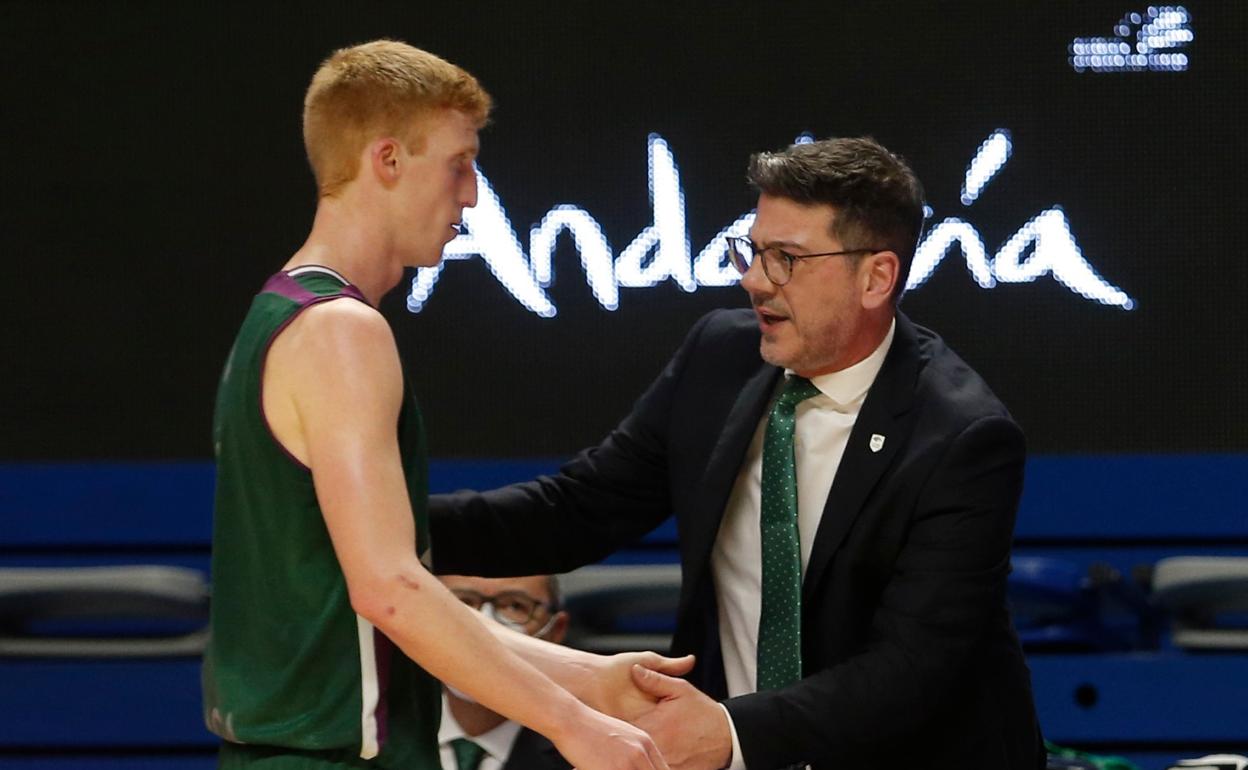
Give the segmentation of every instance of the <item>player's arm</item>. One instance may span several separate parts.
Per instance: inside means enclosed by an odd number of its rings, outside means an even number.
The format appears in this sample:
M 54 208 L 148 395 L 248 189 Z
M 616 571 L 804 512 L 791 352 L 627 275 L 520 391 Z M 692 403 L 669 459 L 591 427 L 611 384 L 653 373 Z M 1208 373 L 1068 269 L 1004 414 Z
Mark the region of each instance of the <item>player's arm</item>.
M 289 368 L 280 377 L 291 399 L 324 518 L 346 581 L 352 606 L 423 668 L 490 708 L 549 737 L 570 762 L 581 768 L 667 768 L 650 739 L 634 727 L 596 712 L 500 643 L 470 611 L 421 566 L 414 549 L 415 532 L 395 431 L 402 400 L 402 376 L 393 337 L 384 319 L 375 310 L 357 302 L 335 301 L 309 308 L 287 333 L 294 332 L 278 364 Z
M 674 659 L 652 652 L 627 652 L 603 656 L 552 643 L 523 634 L 478 615 L 487 627 L 503 644 L 586 703 L 603 712 L 632 722 L 655 709 L 657 698 L 637 687 L 632 669 L 636 666 L 673 677 L 680 677 L 692 670 L 695 660 L 693 654 Z

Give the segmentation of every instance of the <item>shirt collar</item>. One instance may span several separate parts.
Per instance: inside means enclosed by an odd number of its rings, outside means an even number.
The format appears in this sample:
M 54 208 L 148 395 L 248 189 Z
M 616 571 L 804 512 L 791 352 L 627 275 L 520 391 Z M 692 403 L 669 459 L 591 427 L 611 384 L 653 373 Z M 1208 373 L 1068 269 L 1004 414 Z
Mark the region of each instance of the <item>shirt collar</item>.
M 444 692 L 442 699 L 442 715 L 438 733 L 439 746 L 449 744 L 453 739 L 462 738 L 470 740 L 485 749 L 488 755 L 505 765 L 514 744 L 522 726 L 518 723 L 510 720 L 506 720 L 494 728 L 478 736 L 468 736 L 455 719 Z
M 895 335 L 896 321 L 894 316 L 885 338 L 870 355 L 861 361 L 845 369 L 821 375 L 811 378 L 811 382 L 822 394 L 830 399 L 837 407 L 848 408 L 860 402 L 872 385 L 882 366 Z M 794 372 L 786 368 L 785 373 L 786 377 L 793 376 Z

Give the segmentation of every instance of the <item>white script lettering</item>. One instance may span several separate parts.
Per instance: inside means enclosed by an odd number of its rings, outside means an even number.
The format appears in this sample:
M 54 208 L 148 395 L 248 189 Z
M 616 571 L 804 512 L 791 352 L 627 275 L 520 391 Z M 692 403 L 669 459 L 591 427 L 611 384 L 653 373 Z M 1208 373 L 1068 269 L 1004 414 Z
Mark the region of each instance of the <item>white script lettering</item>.
M 721 230 L 693 258 L 686 222 L 685 196 L 674 156 L 664 138 L 654 133 L 648 139 L 648 170 L 652 221 L 615 257 L 599 222 L 583 208 L 568 204 L 555 205 L 529 233 L 529 251 L 525 252 L 501 202 L 484 173 L 478 169 L 478 206 L 464 210 L 464 231 L 447 245 L 442 264 L 417 271 L 407 302 L 410 311 L 419 312 L 428 301 L 448 261 L 480 257 L 509 294 L 530 311 L 542 317 L 554 317 L 558 312 L 547 291 L 554 278 L 553 256 L 559 235 L 567 231 L 579 256 L 587 284 L 598 303 L 607 311 L 618 309 L 621 288 L 645 288 L 670 280 L 685 291 L 734 285 L 740 277 L 726 260 L 726 236 L 747 234 L 755 213 L 743 214 Z M 922 286 L 953 247 L 960 248 L 974 282 L 986 290 L 1002 283 L 1028 283 L 1048 274 L 1086 299 L 1131 310 L 1135 300 L 1100 277 L 1083 256 L 1061 207 L 1055 205 L 1032 218 L 1001 246 L 990 263 L 980 233 L 966 221 L 951 216 L 930 228 L 915 253 L 907 290 Z M 971 205 L 1013 152 L 1008 131 L 1001 129 L 988 136 L 969 165 L 961 196 L 964 205 Z

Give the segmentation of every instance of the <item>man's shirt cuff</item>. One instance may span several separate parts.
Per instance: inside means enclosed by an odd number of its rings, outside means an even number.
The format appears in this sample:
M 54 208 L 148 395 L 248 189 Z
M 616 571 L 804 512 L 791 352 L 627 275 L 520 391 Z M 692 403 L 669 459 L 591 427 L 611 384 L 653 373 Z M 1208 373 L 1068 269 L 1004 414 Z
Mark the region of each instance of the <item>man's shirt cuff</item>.
M 745 770 L 745 765 L 742 754 L 736 729 L 731 714 L 723 703 L 718 704 L 727 718 L 730 730 L 732 749 L 731 761 L 725 770 Z

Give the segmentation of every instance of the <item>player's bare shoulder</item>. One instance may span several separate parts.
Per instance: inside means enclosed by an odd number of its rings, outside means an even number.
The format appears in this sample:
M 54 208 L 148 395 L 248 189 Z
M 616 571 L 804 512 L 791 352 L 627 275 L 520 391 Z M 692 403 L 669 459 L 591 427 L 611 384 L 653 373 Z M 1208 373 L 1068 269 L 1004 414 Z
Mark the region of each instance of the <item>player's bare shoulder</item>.
M 346 297 L 318 303 L 307 308 L 273 341 L 266 365 L 305 375 L 316 374 L 319 379 L 363 373 L 381 374 L 392 369 L 398 373 L 398 356 L 393 334 L 387 321 L 376 309 L 358 300 Z
M 290 453 L 306 464 L 310 432 L 327 417 L 350 416 L 360 421 L 378 414 L 383 421 L 399 408 L 402 396 L 402 373 L 392 331 L 384 317 L 374 308 L 353 298 L 341 298 L 307 307 L 274 339 L 266 357 L 262 388 L 263 409 L 271 432 Z
M 352 357 L 362 352 L 395 352 L 395 342 L 391 328 L 379 311 L 367 304 L 349 297 L 343 297 L 330 301 L 321 302 L 307 308 L 290 325 L 283 335 L 290 335 L 290 345 L 309 355 L 326 355 Z

